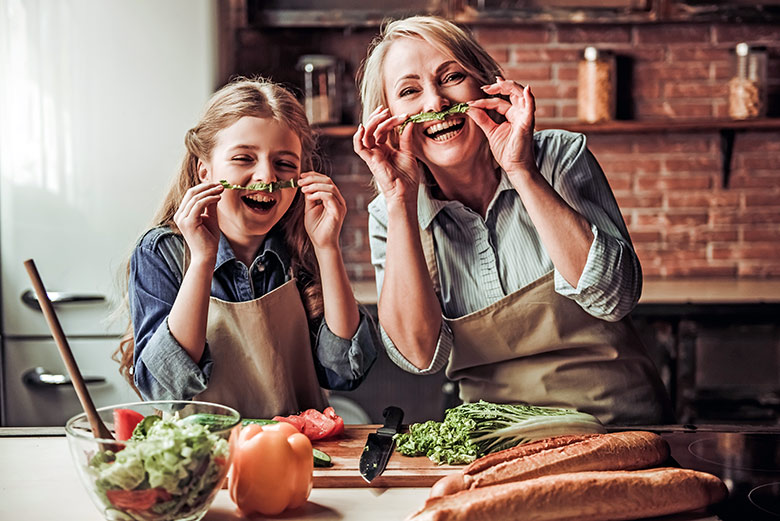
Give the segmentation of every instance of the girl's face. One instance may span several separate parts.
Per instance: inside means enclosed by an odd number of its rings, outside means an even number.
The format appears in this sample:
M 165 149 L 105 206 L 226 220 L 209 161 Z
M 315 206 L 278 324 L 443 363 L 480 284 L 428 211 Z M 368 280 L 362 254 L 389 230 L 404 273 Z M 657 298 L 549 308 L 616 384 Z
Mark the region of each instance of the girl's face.
M 301 166 L 301 141 L 293 131 L 273 119 L 246 116 L 220 131 L 217 135 L 216 143 L 209 161 L 201 164 L 199 174 L 202 181 L 218 182 L 224 179 L 230 183 L 244 186 L 258 182 L 268 183 L 298 178 Z M 298 188 L 286 188 L 270 193 L 266 192 L 239 190 L 224 190 L 217 207 L 220 230 L 229 238 L 236 240 L 253 236 L 265 236 L 290 207 Z
M 484 97 L 479 82 L 457 63 L 452 55 L 445 54 L 423 39 L 417 38 L 400 38 L 390 45 L 383 64 L 384 87 L 390 111 L 393 115 L 406 113 L 412 115 L 427 111 L 440 111 L 457 103 L 470 101 Z M 456 166 L 463 163 L 464 157 L 471 157 L 480 147 L 485 138 L 484 134 L 469 117 L 461 114 L 448 118 L 444 121 L 432 121 L 413 125 L 414 141 L 419 147 L 420 158 L 427 164 L 445 167 Z

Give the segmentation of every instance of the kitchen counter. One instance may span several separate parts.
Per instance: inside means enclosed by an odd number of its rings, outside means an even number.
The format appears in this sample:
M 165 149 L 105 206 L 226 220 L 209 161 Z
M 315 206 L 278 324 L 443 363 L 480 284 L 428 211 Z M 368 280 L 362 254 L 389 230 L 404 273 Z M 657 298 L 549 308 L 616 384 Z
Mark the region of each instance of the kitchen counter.
M 99 521 L 103 518 L 90 500 L 77 475 L 62 428 L 34 429 L 0 428 L 0 459 L 4 467 L 0 479 L 0 519 L 23 519 L 27 521 L 47 521 L 55 518 L 62 521 Z M 759 483 L 773 484 L 779 479 L 777 443 L 780 438 L 780 430 L 763 428 L 757 431 L 738 427 L 729 429 L 724 426 L 689 428 L 678 426 L 658 426 L 646 428 L 661 433 L 671 445 L 673 458 L 683 467 L 695 468 L 722 475 L 733 494 L 745 480 L 739 473 L 756 465 L 761 474 Z M 306 505 L 297 511 L 285 513 L 281 518 L 287 520 L 401 520 L 422 506 L 429 491 L 428 487 L 355 488 L 314 488 Z M 204 520 L 209 521 L 240 521 L 246 519 L 237 513 L 227 491 L 222 489 Z M 713 512 L 700 511 L 659 518 L 655 521 L 712 521 L 738 519 L 742 521 L 765 519 L 748 515 L 737 517 L 717 517 Z M 727 454 L 721 449 L 737 447 L 739 454 Z M 750 443 L 758 439 L 760 444 Z
M 733 304 L 780 303 L 780 279 L 770 279 L 682 278 L 680 279 L 645 279 L 643 285 L 643 292 L 638 304 Z M 356 299 L 363 304 L 372 305 L 377 304 L 376 286 L 374 282 L 358 282 L 353 284 Z

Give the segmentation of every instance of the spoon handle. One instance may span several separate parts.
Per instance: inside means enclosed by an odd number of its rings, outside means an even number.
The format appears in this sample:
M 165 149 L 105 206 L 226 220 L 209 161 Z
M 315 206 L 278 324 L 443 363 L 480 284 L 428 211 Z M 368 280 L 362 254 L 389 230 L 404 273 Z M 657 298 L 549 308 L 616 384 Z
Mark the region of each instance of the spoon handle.
M 32 259 L 28 259 L 24 263 L 45 318 L 58 347 L 62 359 L 67 369 L 80 402 L 86 414 L 94 435 L 97 438 L 114 440 L 114 438 L 99 416 L 87 388 L 52 305 L 34 262 Z

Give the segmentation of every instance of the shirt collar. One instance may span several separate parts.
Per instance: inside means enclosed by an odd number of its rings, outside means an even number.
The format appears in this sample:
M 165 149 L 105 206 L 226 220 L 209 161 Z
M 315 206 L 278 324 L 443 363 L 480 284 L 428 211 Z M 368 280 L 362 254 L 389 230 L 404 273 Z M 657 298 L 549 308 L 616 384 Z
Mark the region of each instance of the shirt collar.
M 427 229 L 436 216 L 444 207 L 453 202 L 451 201 L 437 199 L 432 196 L 430 184 L 431 178 L 426 175 L 426 181 L 420 184 L 418 190 L 418 222 L 422 229 Z M 494 204 L 500 194 L 506 190 L 515 190 L 503 168 L 499 168 L 500 177 L 498 186 L 489 206 L 488 212 Z
M 288 250 L 282 237 L 282 232 L 275 227 L 267 234 L 256 255 L 253 264 L 256 264 L 258 258 L 274 255 L 281 265 L 285 273 L 289 271 L 291 262 L 291 258 Z M 224 234 L 220 234 L 220 238 L 215 266 L 215 271 L 228 262 L 236 260 L 236 256 Z

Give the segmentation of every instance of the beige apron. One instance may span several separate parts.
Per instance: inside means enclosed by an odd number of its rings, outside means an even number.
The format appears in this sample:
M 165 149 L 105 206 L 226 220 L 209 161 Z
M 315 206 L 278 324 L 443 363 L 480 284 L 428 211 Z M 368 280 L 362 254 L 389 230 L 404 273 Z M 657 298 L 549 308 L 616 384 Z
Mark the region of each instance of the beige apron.
M 207 337 L 213 361 L 213 368 L 207 389 L 198 395 L 196 399 L 225 404 L 238 410 L 244 418 L 270 418 L 276 415 L 294 414 L 309 408 L 322 409 L 328 405 L 324 393 L 319 386 L 314 367 L 307 318 L 294 278 L 281 286 L 257 299 L 243 302 L 229 302 L 211 297 L 208 314 Z
M 459 382 L 461 399 L 466 402 L 485 400 L 498 403 L 522 402 L 543 406 L 572 408 L 592 414 L 604 423 L 619 424 L 657 424 L 674 420 L 671 407 L 664 387 L 629 318 L 610 323 L 589 315 L 574 301 L 555 292 L 553 275 L 551 271 L 539 279 L 485 308 L 456 319 L 443 318 L 453 332 L 453 346 L 446 372 L 447 378 Z M 423 249 L 436 292 L 440 295 L 439 280 L 431 230 L 421 230 Z

